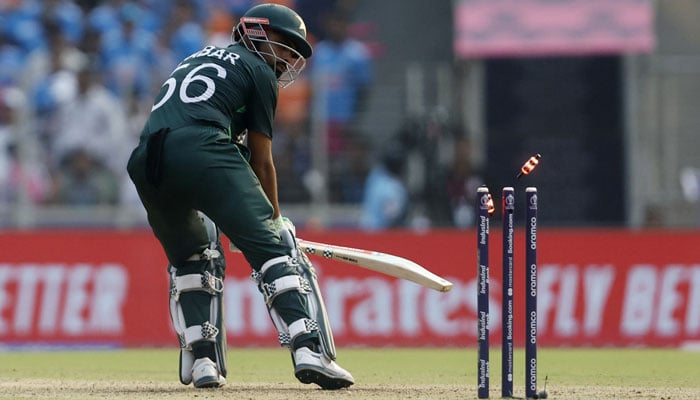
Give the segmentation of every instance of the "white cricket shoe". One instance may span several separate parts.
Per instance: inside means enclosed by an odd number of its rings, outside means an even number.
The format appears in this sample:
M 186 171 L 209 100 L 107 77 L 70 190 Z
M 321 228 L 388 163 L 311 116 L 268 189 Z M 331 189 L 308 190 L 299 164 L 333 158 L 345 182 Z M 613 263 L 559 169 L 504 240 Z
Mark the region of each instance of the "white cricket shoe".
M 193 383 L 195 388 L 216 388 L 225 385 L 226 381 L 224 377 L 220 375 L 216 365 L 212 360 L 207 357 L 196 359 L 193 365 L 192 372 Z
M 354 380 L 353 376 L 324 354 L 314 352 L 306 347 L 302 347 L 293 352 L 293 356 L 295 367 L 295 375 L 300 382 L 307 384 L 314 383 L 326 390 L 334 390 L 344 388 L 354 384 Z

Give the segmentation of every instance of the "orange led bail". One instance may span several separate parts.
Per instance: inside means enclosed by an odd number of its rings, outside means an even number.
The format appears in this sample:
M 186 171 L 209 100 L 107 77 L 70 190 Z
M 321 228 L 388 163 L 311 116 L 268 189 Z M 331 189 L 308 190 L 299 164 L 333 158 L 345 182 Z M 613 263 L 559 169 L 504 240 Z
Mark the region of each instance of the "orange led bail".
M 520 172 L 518 173 L 517 178 L 519 178 L 524 175 L 528 174 L 534 170 L 538 164 L 541 157 L 541 154 L 537 154 L 529 158 L 521 168 Z
M 495 206 L 491 195 L 489 192 L 488 197 L 488 204 L 487 202 L 488 210 L 488 214 L 491 215 L 495 212 Z

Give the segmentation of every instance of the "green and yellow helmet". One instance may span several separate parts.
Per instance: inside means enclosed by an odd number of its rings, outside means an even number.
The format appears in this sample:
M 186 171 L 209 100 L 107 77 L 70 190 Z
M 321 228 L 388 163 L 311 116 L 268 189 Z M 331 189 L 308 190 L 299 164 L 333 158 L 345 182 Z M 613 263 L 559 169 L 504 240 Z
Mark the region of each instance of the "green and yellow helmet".
M 251 8 L 241 17 L 239 23 L 233 28 L 232 39 L 234 43 L 242 43 L 250 50 L 258 54 L 264 59 L 263 54 L 271 55 L 277 63 L 281 62 L 285 64 L 285 71 L 280 73 L 275 65 L 271 65 L 278 75 L 278 82 L 281 87 L 289 86 L 296 78 L 306 65 L 306 59 L 312 56 L 312 48 L 306 37 L 306 27 L 302 18 L 293 10 L 285 6 L 277 4 L 261 4 Z M 261 49 L 260 43 L 270 43 L 290 49 L 295 55 L 296 62 L 291 64 L 275 55 Z M 283 35 L 294 48 L 278 42 L 269 40 L 265 30 L 272 30 Z

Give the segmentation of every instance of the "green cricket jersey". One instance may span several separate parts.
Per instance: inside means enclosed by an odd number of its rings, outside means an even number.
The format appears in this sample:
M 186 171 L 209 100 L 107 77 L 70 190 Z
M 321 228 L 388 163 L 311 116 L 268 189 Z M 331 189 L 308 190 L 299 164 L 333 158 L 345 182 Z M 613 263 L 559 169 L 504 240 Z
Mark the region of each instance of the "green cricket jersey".
M 166 80 L 156 98 L 151 115 L 142 133 L 146 135 L 166 127 L 172 130 L 185 126 L 196 125 L 210 125 L 225 129 L 230 134 L 236 135 L 247 129 L 261 132 L 272 137 L 272 129 L 278 94 L 277 80 L 273 70 L 256 54 L 239 44 L 234 44 L 226 48 L 209 46 L 183 60 Z
M 244 149 L 236 145 L 231 138 L 247 129 L 272 136 L 272 129 L 278 95 L 277 79 L 272 68 L 258 55 L 238 43 L 225 48 L 209 46 L 183 60 L 164 83 L 154 102 L 151 114 L 142 131 L 140 143 L 132 153 L 127 168 L 130 176 L 148 213 L 149 224 L 162 244 L 171 263 L 176 266 L 191 255 L 200 253 L 208 244 L 205 227 L 199 222 L 196 210 L 202 211 L 215 221 L 217 225 L 244 253 L 254 269 L 269 259 L 288 254 L 289 250 L 269 223 L 274 210 L 247 161 Z

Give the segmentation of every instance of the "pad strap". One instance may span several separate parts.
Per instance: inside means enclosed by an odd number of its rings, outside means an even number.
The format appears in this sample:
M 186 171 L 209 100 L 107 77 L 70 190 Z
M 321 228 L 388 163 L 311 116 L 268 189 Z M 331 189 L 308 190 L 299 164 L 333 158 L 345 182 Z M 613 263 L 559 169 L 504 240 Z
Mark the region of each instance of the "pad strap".
M 184 332 L 184 342 L 186 348 L 190 348 L 191 344 L 195 342 L 205 340 L 214 342 L 216 337 L 220 330 L 206 320 L 202 325 L 197 325 L 191 326 L 186 328 Z
M 292 290 L 296 290 L 305 294 L 311 292 L 311 286 L 308 280 L 300 276 L 294 275 L 288 275 L 277 279 L 270 283 L 260 283 L 260 287 L 267 306 L 271 305 L 274 300 L 279 294 Z
M 297 336 L 310 333 L 319 330 L 318 324 L 316 320 L 302 318 L 290 324 L 286 332 L 279 332 L 279 339 L 281 346 L 291 346 L 291 344 Z
M 180 276 L 176 276 L 174 279 L 174 283 L 171 288 L 172 292 L 171 294 L 175 301 L 177 301 L 181 293 L 185 292 L 198 290 L 207 292 L 212 295 L 215 295 L 223 292 L 224 287 L 223 280 L 213 275 L 207 271 L 202 274 L 191 274 Z
M 263 277 L 269 268 L 277 264 L 286 263 L 290 262 L 290 257 L 288 256 L 279 256 L 281 257 L 276 257 L 269 260 L 264 263 L 261 267 L 259 271 L 259 276 Z

